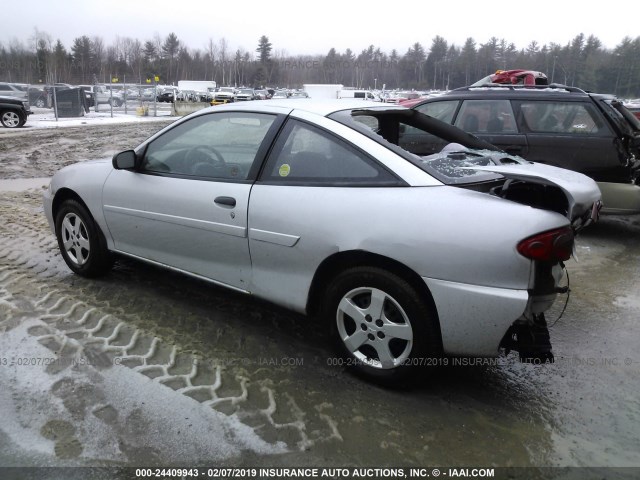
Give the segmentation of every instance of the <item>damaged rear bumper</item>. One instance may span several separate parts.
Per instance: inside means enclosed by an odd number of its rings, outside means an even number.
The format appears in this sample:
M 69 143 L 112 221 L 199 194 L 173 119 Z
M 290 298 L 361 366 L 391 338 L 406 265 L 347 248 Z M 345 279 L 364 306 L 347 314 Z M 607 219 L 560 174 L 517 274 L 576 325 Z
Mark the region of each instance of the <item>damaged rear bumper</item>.
M 548 330 L 544 318 L 544 313 L 555 301 L 557 294 L 532 295 L 530 291 L 471 285 L 423 277 L 432 294 L 438 313 L 442 339 L 443 350 L 446 355 L 465 357 L 494 357 L 499 355 L 500 349 L 520 351 L 521 359 L 530 358 L 553 360 Z

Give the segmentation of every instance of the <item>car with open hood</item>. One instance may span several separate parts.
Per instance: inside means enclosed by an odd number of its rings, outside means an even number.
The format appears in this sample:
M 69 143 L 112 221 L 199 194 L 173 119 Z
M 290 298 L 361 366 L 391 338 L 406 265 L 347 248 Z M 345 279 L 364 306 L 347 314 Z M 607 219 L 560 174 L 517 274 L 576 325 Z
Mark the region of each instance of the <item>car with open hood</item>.
M 312 328 L 330 331 L 342 364 L 370 379 L 386 383 L 406 381 L 447 355 L 495 357 L 503 349 L 519 350 L 522 360 L 553 360 L 544 313 L 565 290 L 561 285 L 565 262 L 572 254 L 575 234 L 597 218 L 600 193 L 594 181 L 579 173 L 524 161 L 454 127 L 407 108 L 357 100 L 273 100 L 269 102 L 241 102 L 204 109 L 171 124 L 138 146 L 107 159 L 70 165 L 56 173 L 44 195 L 44 210 L 69 269 L 88 278 L 108 273 L 114 258 L 131 257 L 254 296 L 313 317 Z M 417 132 L 446 138 L 447 148 L 421 156 L 402 139 Z

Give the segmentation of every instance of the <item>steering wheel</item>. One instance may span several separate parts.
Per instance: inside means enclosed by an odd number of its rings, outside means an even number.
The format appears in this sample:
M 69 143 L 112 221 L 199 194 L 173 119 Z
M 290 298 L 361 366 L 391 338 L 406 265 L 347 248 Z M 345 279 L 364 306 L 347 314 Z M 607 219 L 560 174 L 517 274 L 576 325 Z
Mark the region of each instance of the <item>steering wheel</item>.
M 223 169 L 226 165 L 224 159 L 218 150 L 212 147 L 204 146 L 196 146 L 187 151 L 183 160 L 190 170 L 192 174 L 197 175 L 206 174 L 206 171 L 210 169 Z

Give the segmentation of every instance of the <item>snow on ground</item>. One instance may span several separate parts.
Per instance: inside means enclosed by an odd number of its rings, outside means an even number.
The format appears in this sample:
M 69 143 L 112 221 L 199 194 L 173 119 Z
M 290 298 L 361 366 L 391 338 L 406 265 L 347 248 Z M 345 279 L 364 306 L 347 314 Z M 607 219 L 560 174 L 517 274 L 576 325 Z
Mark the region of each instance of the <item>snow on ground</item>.
M 165 121 L 171 118 L 176 119 L 181 117 L 172 117 L 170 111 L 165 108 L 159 108 L 155 117 L 153 107 L 149 108 L 149 116 L 137 116 L 135 108 L 129 108 L 128 113 L 124 113 L 124 110 L 119 109 L 111 114 L 109 107 L 103 107 L 98 113 L 92 110 L 81 117 L 72 117 L 68 118 L 60 117 L 56 120 L 54 111 L 51 109 L 31 107 L 32 112 L 23 128 L 26 130 L 46 128 L 71 127 L 87 125 L 100 125 Z M 0 134 L 15 131 L 14 129 L 1 128 Z

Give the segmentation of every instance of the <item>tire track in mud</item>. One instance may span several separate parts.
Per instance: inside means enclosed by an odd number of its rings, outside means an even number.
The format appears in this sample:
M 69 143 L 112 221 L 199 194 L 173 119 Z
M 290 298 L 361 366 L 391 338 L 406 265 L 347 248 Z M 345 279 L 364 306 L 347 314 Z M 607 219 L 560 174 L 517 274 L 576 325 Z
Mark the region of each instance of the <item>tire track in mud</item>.
M 90 281 L 69 273 L 57 250 L 57 244 L 41 211 L 39 192 L 0 195 L 0 333 L 15 328 L 25 317 L 38 318 L 42 323 L 29 329 L 29 334 L 60 358 L 71 360 L 87 359 L 98 369 L 123 365 L 173 390 L 223 414 L 234 416 L 269 443 L 283 442 L 293 450 L 305 450 L 321 443 L 342 441 L 342 436 L 332 415 L 333 406 L 324 399 L 320 392 L 298 392 L 296 365 L 276 365 L 261 361 L 261 357 L 280 355 L 281 350 L 266 347 L 267 339 L 277 343 L 273 337 L 280 335 L 268 323 L 289 326 L 294 321 L 267 309 L 255 308 L 250 300 L 247 308 L 229 294 L 196 285 L 197 294 L 176 307 L 171 305 L 183 293 L 179 290 L 192 287 L 190 280 L 175 289 L 174 284 L 185 280 L 174 275 L 168 282 L 158 282 L 156 278 L 135 277 L 126 267 L 117 269 L 109 279 Z M 53 363 L 47 367 L 52 374 L 67 364 Z M 144 289 L 129 289 L 141 279 Z M 162 294 L 169 294 L 167 299 L 155 297 L 158 290 Z M 267 326 L 257 325 L 264 319 L 268 320 Z M 249 315 L 249 320 L 235 318 Z M 247 328 L 256 334 L 245 334 Z M 278 345 L 287 344 L 286 337 Z

